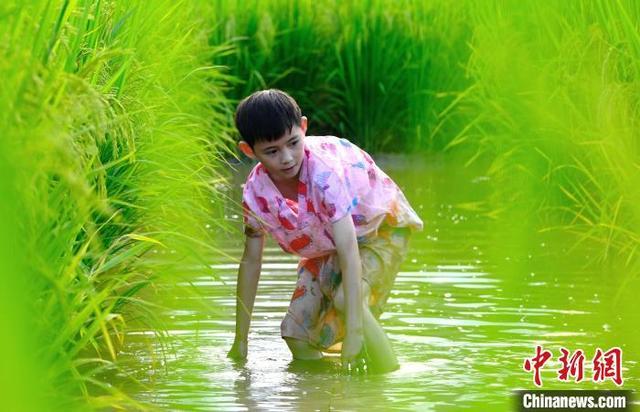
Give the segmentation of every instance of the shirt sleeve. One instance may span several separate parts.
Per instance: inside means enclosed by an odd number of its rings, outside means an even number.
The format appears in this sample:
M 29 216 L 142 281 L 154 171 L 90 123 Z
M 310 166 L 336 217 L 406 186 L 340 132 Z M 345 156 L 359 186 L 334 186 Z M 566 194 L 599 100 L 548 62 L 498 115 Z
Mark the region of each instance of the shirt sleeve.
M 244 230 L 244 234 L 249 237 L 260 237 L 264 235 L 264 230 L 262 226 L 259 222 L 255 214 L 251 210 L 247 203 L 243 199 L 242 203 L 243 213 Z
M 315 180 L 315 185 L 318 191 L 320 213 L 323 218 L 333 223 L 339 220 L 349 213 L 354 205 L 357 204 L 357 199 L 352 196 L 349 187 L 349 183 L 342 170 L 325 170 L 317 175 Z

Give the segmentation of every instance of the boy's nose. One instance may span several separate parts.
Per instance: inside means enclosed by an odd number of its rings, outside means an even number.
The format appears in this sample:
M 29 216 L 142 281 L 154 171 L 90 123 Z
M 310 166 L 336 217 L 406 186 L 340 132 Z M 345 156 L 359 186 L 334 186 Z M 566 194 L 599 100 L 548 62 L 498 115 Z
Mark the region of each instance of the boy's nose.
M 290 164 L 293 159 L 292 153 L 286 149 L 282 151 L 281 163 L 284 165 Z

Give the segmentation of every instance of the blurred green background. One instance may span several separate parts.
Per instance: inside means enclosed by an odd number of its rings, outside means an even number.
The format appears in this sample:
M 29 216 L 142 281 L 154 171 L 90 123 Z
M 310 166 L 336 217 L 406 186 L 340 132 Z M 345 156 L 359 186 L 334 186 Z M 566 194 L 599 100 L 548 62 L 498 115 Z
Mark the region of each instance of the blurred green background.
M 194 279 L 204 276 L 218 282 L 216 292 L 196 305 L 193 316 L 216 320 L 208 330 L 231 331 L 229 312 L 215 301 L 232 293 L 232 272 L 211 271 L 212 262 L 235 263 L 239 245 L 225 239 L 240 240 L 238 177 L 228 164 L 236 164 L 232 115 L 238 100 L 259 88 L 278 87 L 294 96 L 310 120 L 310 133 L 344 136 L 375 155 L 392 173 L 425 221 L 426 231 L 414 240 L 415 256 L 402 270 L 420 279 L 442 264 L 460 268 L 472 262 L 505 286 L 501 292 L 512 301 L 501 309 L 518 308 L 520 297 L 529 315 L 555 307 L 594 315 L 556 345 L 625 346 L 626 388 L 638 388 L 637 294 L 640 290 L 640 138 L 640 8 L 635 1 L 331 1 L 188 1 L 11 0 L 0 3 L 0 223 L 1 404 L 5 410 L 146 409 L 155 403 L 129 384 L 151 385 L 135 371 L 168 365 L 161 360 L 172 342 L 172 318 L 162 311 L 173 304 L 162 290 L 202 299 Z M 449 327 L 457 306 L 428 299 L 431 284 L 413 302 L 397 303 L 414 332 L 397 325 L 398 345 L 438 334 L 430 326 Z M 520 377 L 502 384 L 503 394 L 475 400 L 493 401 L 531 378 L 518 368 L 535 347 L 528 339 L 519 352 L 517 335 L 459 333 L 476 343 L 504 340 L 517 356 L 504 366 Z M 483 292 L 469 287 L 465 305 L 479 304 Z M 554 337 L 573 326 L 554 318 Z M 495 380 L 488 368 L 474 378 L 482 384 Z M 565 308 L 569 299 L 585 298 L 580 310 Z M 535 272 L 550 276 L 543 284 L 529 285 Z M 404 389 L 413 377 L 408 373 L 393 384 Z M 397 398 L 416 408 L 415 395 L 404 398 L 399 388 Z M 531 261 L 542 243 L 548 245 L 538 263 Z M 453 408 L 457 403 L 445 397 L 434 405 Z M 421 311 L 437 310 L 436 317 L 420 318 Z M 285 303 L 288 287 L 273 296 Z M 407 348 L 406 356 L 419 364 L 421 359 Z M 223 352 L 228 334 L 215 341 Z M 132 346 L 146 353 L 131 359 Z M 141 330 L 149 340 L 135 340 Z M 533 326 L 526 336 L 538 337 Z M 448 376 L 439 376 L 445 389 Z M 525 299 L 533 286 L 533 300 Z M 385 325 L 393 329 L 393 315 Z

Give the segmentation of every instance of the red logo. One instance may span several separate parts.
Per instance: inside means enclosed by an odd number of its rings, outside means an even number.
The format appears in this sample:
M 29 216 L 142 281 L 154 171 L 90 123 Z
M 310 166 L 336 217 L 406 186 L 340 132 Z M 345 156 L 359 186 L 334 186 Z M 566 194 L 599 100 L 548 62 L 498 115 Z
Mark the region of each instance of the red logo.
M 601 349 L 597 348 L 593 361 L 594 376 L 593 378 L 594 382 L 601 382 L 610 377 L 618 386 L 622 385 L 623 381 L 621 369 L 622 357 L 622 349 L 615 347 L 603 353 Z
M 529 359 L 525 359 L 524 366 L 523 366 L 525 371 L 529 372 L 534 371 L 534 383 L 538 386 L 542 385 L 540 374 L 540 370 L 548 360 L 552 357 L 552 353 L 550 351 L 542 350 L 542 348 L 539 344 L 536 348 L 536 354 L 533 358 Z
M 622 349 L 615 347 L 604 352 L 598 347 L 592 360 L 592 382 L 602 382 L 610 378 L 616 385 L 621 386 L 623 383 L 622 370 Z M 560 347 L 561 355 L 558 359 L 561 364 L 560 368 L 557 372 L 557 377 L 559 381 L 569 381 L 572 376 L 574 382 L 581 382 L 584 378 L 584 371 L 585 355 L 583 351 L 579 349 L 572 353 L 567 348 Z M 551 351 L 545 350 L 537 344 L 534 357 L 524 359 L 523 369 L 527 372 L 533 372 L 533 381 L 536 386 L 542 386 L 540 371 L 544 366 L 553 356 Z
M 561 368 L 558 372 L 558 380 L 563 381 L 568 381 L 570 376 L 574 376 L 574 382 L 579 382 L 583 380 L 584 376 L 584 363 L 585 357 L 583 351 L 579 349 L 572 355 L 569 357 L 570 351 L 563 347 L 561 348 L 562 356 L 558 359 L 562 364 Z

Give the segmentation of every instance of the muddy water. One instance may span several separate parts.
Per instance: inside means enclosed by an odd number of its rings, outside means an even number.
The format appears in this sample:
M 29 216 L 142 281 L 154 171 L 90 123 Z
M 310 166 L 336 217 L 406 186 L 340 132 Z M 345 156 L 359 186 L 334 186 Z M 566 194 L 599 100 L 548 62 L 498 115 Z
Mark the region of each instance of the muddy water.
M 512 390 L 534 388 L 533 375 L 523 370 L 523 359 L 533 357 L 536 344 L 553 353 L 553 357 L 542 369 L 543 389 L 616 389 L 610 380 L 594 384 L 591 360 L 597 349 L 623 348 L 623 389 L 638 389 L 639 307 L 634 298 L 640 288 L 632 281 L 618 294 L 624 274 L 621 269 L 586 266 L 590 251 L 573 247 L 574 241 L 561 233 L 537 233 L 526 221 L 495 219 L 484 202 L 493 190 L 491 179 L 440 158 L 423 159 L 390 157 L 377 159 L 383 168 L 399 184 L 425 223 L 425 231 L 414 236 L 407 261 L 403 264 L 381 322 L 392 341 L 401 364 L 400 370 L 381 376 L 348 377 L 338 374 L 339 357 L 328 357 L 316 363 L 294 362 L 278 331 L 295 283 L 296 258 L 283 254 L 274 242 L 267 244 L 251 330 L 248 360 L 240 365 L 225 358 L 233 340 L 236 269 L 242 249 L 242 238 L 222 236 L 221 249 L 227 256 L 211 256 L 210 272 L 185 267 L 180 284 L 161 284 L 159 303 L 166 308 L 158 312 L 169 331 L 160 350 L 145 328 L 129 333 L 121 360 L 140 383 L 127 388 L 136 398 L 167 410 L 448 410 L 467 408 L 485 410 L 512 410 Z M 561 347 L 585 351 L 585 376 L 582 382 L 562 382 L 557 379 Z M 238 198 L 246 168 L 240 168 L 230 194 Z M 230 205 L 226 216 L 240 226 L 237 209 Z

